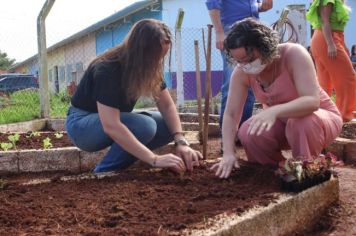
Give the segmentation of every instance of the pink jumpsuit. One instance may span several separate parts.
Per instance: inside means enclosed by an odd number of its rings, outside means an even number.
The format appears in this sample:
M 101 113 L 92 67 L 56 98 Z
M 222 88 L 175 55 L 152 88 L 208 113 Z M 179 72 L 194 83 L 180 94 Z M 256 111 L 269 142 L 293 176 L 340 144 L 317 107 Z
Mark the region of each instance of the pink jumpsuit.
M 330 144 L 339 134 L 341 130 L 343 122 L 340 114 L 337 108 L 323 89 L 319 87 L 320 95 L 320 108 L 311 114 L 300 118 L 278 119 L 270 131 L 266 131 L 258 136 L 246 134 L 252 118 L 243 123 L 238 132 L 238 137 L 245 149 L 249 161 L 264 164 L 270 164 L 275 165 L 284 158 L 280 150 L 291 149 L 293 157 L 303 157 L 308 158 L 318 156 L 323 148 Z M 295 99 L 299 96 L 290 74 L 287 70 L 285 65 L 282 65 L 282 72 L 269 87 L 263 90 L 255 77 L 250 77 L 249 81 L 257 100 L 263 104 L 265 109 L 266 107 L 286 103 Z M 282 54 L 282 64 L 284 62 Z

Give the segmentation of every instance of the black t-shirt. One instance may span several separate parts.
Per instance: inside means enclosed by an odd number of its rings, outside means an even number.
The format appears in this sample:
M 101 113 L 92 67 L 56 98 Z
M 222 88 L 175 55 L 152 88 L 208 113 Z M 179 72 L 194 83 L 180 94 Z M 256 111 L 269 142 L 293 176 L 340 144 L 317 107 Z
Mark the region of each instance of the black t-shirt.
M 78 86 L 76 91 L 71 100 L 72 105 L 77 108 L 91 112 L 98 112 L 96 103 L 97 101 L 104 105 L 119 109 L 122 112 L 131 112 L 136 104 L 137 99 L 128 101 L 127 96 L 127 92 L 125 88 L 123 88 L 122 82 L 124 78 L 121 66 L 118 62 L 98 62 L 89 67 L 86 71 Z M 166 84 L 162 83 L 162 90 L 166 88 Z

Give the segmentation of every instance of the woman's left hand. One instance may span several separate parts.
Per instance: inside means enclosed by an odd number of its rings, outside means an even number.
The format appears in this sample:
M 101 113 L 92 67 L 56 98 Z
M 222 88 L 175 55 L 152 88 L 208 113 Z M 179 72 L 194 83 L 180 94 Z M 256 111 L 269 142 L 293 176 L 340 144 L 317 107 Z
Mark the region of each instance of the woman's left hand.
M 252 118 L 250 125 L 247 132 L 250 135 L 254 135 L 255 133 L 258 137 L 262 132 L 266 131 L 269 131 L 274 124 L 276 120 L 277 116 L 275 109 L 271 108 L 267 108 L 256 115 Z
M 333 43 L 329 45 L 328 46 L 328 57 L 332 59 L 335 59 L 337 55 L 337 49 L 334 43 Z
M 198 151 L 194 150 L 188 146 L 182 145 L 178 145 L 176 148 L 176 155 L 180 157 L 184 160 L 186 167 L 189 171 L 192 171 L 194 166 L 199 166 L 199 159 L 201 159 L 203 158 L 202 154 Z

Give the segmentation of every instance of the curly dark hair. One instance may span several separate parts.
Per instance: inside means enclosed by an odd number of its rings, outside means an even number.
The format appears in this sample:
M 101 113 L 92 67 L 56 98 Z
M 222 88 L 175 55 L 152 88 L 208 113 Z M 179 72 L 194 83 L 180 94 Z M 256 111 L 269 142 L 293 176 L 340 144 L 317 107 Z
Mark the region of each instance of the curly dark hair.
M 224 41 L 224 49 L 230 62 L 233 63 L 234 61 L 229 50 L 244 47 L 248 55 L 252 54 L 254 48 L 260 52 L 262 57 L 261 59 L 263 63 L 267 63 L 278 57 L 278 51 L 277 47 L 279 43 L 278 33 L 270 28 L 259 21 L 255 19 L 251 18 L 247 18 L 237 22 L 232 25 L 226 38 Z

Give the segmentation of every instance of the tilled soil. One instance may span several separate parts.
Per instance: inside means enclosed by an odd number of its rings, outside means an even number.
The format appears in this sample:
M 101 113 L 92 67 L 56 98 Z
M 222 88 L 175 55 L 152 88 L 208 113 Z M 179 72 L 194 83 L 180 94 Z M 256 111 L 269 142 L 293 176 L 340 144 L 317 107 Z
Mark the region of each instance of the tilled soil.
M 80 234 L 87 235 L 97 235 L 101 234 L 114 235 L 156 235 L 164 232 L 179 235 L 175 232 L 189 228 L 203 228 L 208 227 L 204 222 L 210 217 L 226 212 L 241 213 L 255 206 L 265 206 L 276 199 L 279 188 L 271 169 L 258 166 L 245 165 L 228 180 L 218 180 L 209 169 L 210 163 L 195 169 L 193 173 L 186 173 L 183 177 L 169 171 L 134 167 L 122 172 L 118 176 L 97 180 L 87 180 L 64 182 L 58 180 L 58 175 L 52 179 L 51 183 L 29 186 L 10 183 L 0 193 L 0 235 L 39 234 L 74 235 Z

